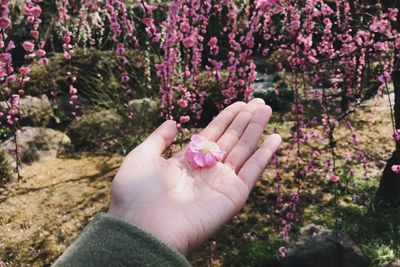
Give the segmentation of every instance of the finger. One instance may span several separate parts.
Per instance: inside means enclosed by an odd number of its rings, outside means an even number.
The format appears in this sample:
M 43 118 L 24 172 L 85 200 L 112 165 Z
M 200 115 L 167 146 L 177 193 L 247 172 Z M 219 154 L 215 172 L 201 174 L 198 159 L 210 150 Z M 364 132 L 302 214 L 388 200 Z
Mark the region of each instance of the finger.
M 176 122 L 171 120 L 166 121 L 153 132 L 138 148 L 149 153 L 153 153 L 159 155 L 172 144 L 176 136 L 177 131 Z
M 235 103 L 229 106 L 222 111 L 217 117 L 213 119 L 209 125 L 202 131 L 199 134 L 207 138 L 212 141 L 216 141 L 223 133 L 232 121 L 243 108 L 246 107 L 246 103 L 242 102 L 235 102 Z
M 268 136 L 261 146 L 251 157 L 244 165 L 240 170 L 238 175 L 248 186 L 250 190 L 254 185 L 257 181 L 261 175 L 269 161 L 276 151 L 281 143 L 281 139 L 280 135 L 276 134 L 271 134 L 273 135 Z
M 247 127 L 251 120 L 254 113 L 259 107 L 263 107 L 265 106 L 264 102 L 259 102 L 257 98 L 257 100 L 249 102 L 245 109 L 239 112 L 239 113 L 229 127 L 222 136 L 217 142 L 221 149 L 226 152 L 226 157 L 238 142 L 245 131 Z
M 259 98 L 255 98 L 251 100 L 247 103 L 249 104 L 254 103 L 252 104 L 265 105 L 265 101 L 263 99 Z
M 257 146 L 257 144 L 271 116 L 272 112 L 271 108 L 265 105 L 257 108 L 239 141 L 237 143 L 227 156 L 225 162 L 226 164 L 230 166 L 234 169 L 236 173 L 240 170 L 243 165 L 254 152 Z

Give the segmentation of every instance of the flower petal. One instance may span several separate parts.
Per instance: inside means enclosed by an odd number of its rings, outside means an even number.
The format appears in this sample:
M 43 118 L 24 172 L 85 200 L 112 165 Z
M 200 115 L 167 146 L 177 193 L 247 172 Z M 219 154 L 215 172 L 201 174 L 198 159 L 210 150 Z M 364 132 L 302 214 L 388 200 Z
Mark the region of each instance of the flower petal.
M 196 153 L 192 151 L 189 148 L 186 153 L 186 156 L 189 163 L 193 168 L 198 168 L 198 165 L 195 163 L 194 158 L 196 154 Z
M 204 153 L 200 152 L 195 154 L 193 160 L 194 158 L 194 162 L 198 165 L 197 166 L 201 167 L 205 167 L 206 166 L 205 157 Z
M 199 135 L 193 135 L 191 138 L 191 142 L 196 143 L 198 144 L 203 142 L 204 139 L 205 138 Z
M 208 154 L 205 155 L 205 162 L 207 166 L 214 166 L 217 162 L 217 161 L 212 155 L 208 153 Z

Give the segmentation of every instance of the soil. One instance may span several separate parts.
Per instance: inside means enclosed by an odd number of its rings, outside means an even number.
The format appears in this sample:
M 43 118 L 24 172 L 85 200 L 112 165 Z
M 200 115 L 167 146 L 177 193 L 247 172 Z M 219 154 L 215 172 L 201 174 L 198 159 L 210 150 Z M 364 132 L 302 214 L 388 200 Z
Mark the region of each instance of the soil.
M 24 178 L 20 183 L 16 182 L 7 185 L 7 189 L 0 195 L 0 231 L 1 235 L 0 242 L 0 258 L 9 266 L 50 266 L 56 259 L 76 237 L 80 231 L 97 212 L 106 210 L 108 204 L 110 192 L 110 183 L 121 161 L 121 156 L 116 155 L 109 157 L 85 157 L 73 159 L 69 158 L 59 158 L 34 164 L 23 169 Z

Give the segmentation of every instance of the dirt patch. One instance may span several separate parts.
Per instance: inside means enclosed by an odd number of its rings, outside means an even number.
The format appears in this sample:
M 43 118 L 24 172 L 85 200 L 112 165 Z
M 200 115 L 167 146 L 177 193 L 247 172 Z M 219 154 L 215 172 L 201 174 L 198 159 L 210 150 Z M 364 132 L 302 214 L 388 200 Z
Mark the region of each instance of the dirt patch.
M 81 230 L 95 214 L 107 208 L 110 194 L 110 183 L 121 161 L 120 155 L 110 157 L 86 157 L 74 159 L 56 159 L 34 164 L 23 169 L 23 182 L 9 184 L 0 197 L 0 256 L 6 264 L 14 266 L 50 266 L 54 261 L 76 237 Z

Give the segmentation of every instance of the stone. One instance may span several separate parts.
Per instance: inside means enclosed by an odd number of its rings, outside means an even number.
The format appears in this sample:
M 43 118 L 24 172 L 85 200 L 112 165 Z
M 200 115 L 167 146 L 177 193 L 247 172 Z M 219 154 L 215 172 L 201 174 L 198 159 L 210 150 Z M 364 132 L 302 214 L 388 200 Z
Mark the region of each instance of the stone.
M 19 105 L 20 115 L 20 126 L 27 126 L 46 127 L 49 123 L 53 116 L 53 108 L 47 96 L 42 94 L 40 97 L 34 97 L 29 95 L 21 98 Z M 7 106 L 4 102 L 0 104 L 0 110 L 7 110 Z
M 130 106 L 133 112 L 133 119 L 132 121 L 137 125 L 144 128 L 153 128 L 155 124 L 157 125 L 160 118 L 160 110 L 159 106 L 157 102 L 151 99 L 147 98 L 143 98 L 141 99 L 136 99 L 129 102 L 129 106 Z
M 302 228 L 297 242 L 288 246 L 286 256 L 282 260 L 282 266 L 287 267 L 368 267 L 368 262 L 355 242 L 347 235 L 339 231 L 327 229 L 321 226 L 312 224 Z
M 400 260 L 396 260 L 395 262 L 389 262 L 382 265 L 381 267 L 400 267 Z
M 129 105 L 132 109 L 134 113 L 149 112 L 158 112 L 158 106 L 156 101 L 152 100 L 149 98 L 144 98 L 140 99 L 137 99 L 129 101 Z
M 56 157 L 59 153 L 63 152 L 67 149 L 71 142 L 70 138 L 62 132 L 53 129 L 38 127 L 23 127 L 17 137 L 19 156 L 22 164 L 30 164 L 34 162 L 49 159 Z M 0 150 L 5 154 L 7 161 L 14 165 L 15 160 L 12 152 L 15 151 L 15 147 L 14 138 L 12 137 L 0 145 Z
M 7 157 L 5 152 L 0 150 L 0 187 L 7 183 L 12 177 L 12 167 Z
M 82 149 L 91 151 L 100 149 L 104 146 L 107 146 L 114 142 L 114 140 L 120 133 L 120 131 L 123 126 L 123 119 L 115 112 L 111 110 L 98 110 L 96 111 L 87 111 L 78 119 L 72 122 L 67 131 L 68 136 L 70 136 L 75 149 Z

